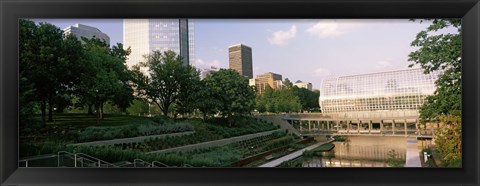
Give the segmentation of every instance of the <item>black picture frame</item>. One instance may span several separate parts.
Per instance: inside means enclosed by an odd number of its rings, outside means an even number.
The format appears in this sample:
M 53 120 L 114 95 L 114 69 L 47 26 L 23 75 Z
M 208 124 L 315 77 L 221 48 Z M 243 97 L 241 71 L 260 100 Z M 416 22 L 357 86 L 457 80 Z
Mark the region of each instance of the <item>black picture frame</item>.
M 158 1 L 144 0 L 140 1 L 130 0 L 79 0 L 0 0 L 1 19 L 0 24 L 1 29 L 0 102 L 0 185 L 459 185 L 479 185 L 479 111 L 480 101 L 479 97 L 480 51 L 480 0 L 296 0 L 165 0 Z M 178 168 L 156 169 L 72 168 L 18 168 L 18 18 L 177 18 L 179 17 L 194 18 L 371 18 L 375 19 L 392 18 L 462 18 L 463 98 L 463 168 L 444 169 L 412 168 L 336 168 L 322 169 L 304 168 L 300 169 L 266 168 Z

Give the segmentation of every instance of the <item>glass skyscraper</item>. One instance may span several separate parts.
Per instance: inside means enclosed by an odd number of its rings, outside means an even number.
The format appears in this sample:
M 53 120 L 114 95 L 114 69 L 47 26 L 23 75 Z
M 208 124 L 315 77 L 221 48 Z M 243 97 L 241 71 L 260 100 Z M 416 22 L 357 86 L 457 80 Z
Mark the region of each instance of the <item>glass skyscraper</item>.
M 131 53 L 128 57 L 127 64 L 130 67 L 145 60 L 144 56 L 149 54 L 153 51 L 157 50 L 163 52 L 169 50 L 171 50 L 182 56 L 184 64 L 194 64 L 194 24 L 192 20 L 184 19 L 124 19 L 123 28 L 123 43 L 125 48 L 131 47 Z

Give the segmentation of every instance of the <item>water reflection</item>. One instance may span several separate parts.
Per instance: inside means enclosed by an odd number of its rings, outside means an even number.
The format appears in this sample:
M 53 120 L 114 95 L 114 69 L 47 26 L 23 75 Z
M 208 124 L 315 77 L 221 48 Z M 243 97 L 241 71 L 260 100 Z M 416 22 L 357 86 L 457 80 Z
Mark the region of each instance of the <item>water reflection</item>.
M 331 151 L 322 153 L 321 156 L 308 157 L 304 157 L 302 163 L 302 167 L 388 167 L 389 151 L 394 150 L 397 158 L 404 162 L 406 157 L 406 142 L 408 138 L 402 137 L 365 136 L 350 136 L 346 142 L 334 142 L 335 148 Z

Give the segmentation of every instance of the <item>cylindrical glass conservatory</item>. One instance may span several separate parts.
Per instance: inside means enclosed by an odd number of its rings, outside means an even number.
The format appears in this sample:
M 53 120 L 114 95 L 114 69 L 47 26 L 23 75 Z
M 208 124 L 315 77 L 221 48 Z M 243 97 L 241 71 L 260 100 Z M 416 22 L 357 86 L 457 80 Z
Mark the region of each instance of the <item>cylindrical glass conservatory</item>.
M 418 110 L 420 106 L 424 103 L 426 97 L 433 94 L 435 90 L 435 82 L 442 71 L 431 72 L 426 75 L 422 69 L 408 69 L 406 70 L 400 70 L 367 74 L 344 76 L 327 79 L 322 82 L 319 101 L 322 112 L 327 113 L 359 112 L 362 111 L 380 111 L 403 110 Z

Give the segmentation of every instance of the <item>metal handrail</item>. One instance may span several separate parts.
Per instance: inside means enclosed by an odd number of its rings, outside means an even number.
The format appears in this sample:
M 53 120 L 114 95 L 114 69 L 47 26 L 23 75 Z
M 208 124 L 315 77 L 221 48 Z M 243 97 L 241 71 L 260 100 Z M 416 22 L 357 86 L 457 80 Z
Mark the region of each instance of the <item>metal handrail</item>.
M 57 157 L 57 155 L 55 154 L 47 154 L 45 155 L 36 156 L 22 159 L 21 158 L 18 162 L 18 163 L 25 162 L 25 167 L 28 167 L 28 162 L 31 161 L 44 159 Z
M 73 155 L 74 163 L 74 167 L 77 167 L 77 158 L 84 158 L 82 159 L 90 162 L 94 164 L 92 165 L 97 165 L 99 168 L 103 164 L 107 165 L 107 167 L 119 167 L 115 165 L 106 161 L 102 160 L 86 154 L 82 153 L 72 153 L 65 151 L 59 151 L 58 154 L 58 167 L 60 164 L 60 154 L 66 154 L 70 156 L 71 159 Z
M 156 165 L 154 164 L 159 164 L 164 167 L 169 167 L 169 166 L 161 162 L 157 161 L 153 161 L 152 163 L 152 167 Z
M 193 167 L 193 166 L 188 164 L 184 164 L 183 167 Z
M 108 162 L 94 157 L 83 153 L 76 153 L 75 155 L 79 156 L 77 155 L 79 155 L 84 158 L 84 157 L 88 158 L 93 159 L 88 161 L 91 161 L 96 162 L 94 163 L 98 163 L 98 167 L 101 167 L 101 163 L 106 164 L 108 168 L 109 166 L 113 167 L 117 167 L 117 166 L 113 164 Z M 93 160 L 96 160 L 94 161 Z
M 151 167 L 152 166 L 151 163 L 145 161 L 141 159 L 134 159 L 134 167 L 136 167 L 136 163 L 139 162 L 141 162 L 139 163 L 147 166 L 145 167 Z

